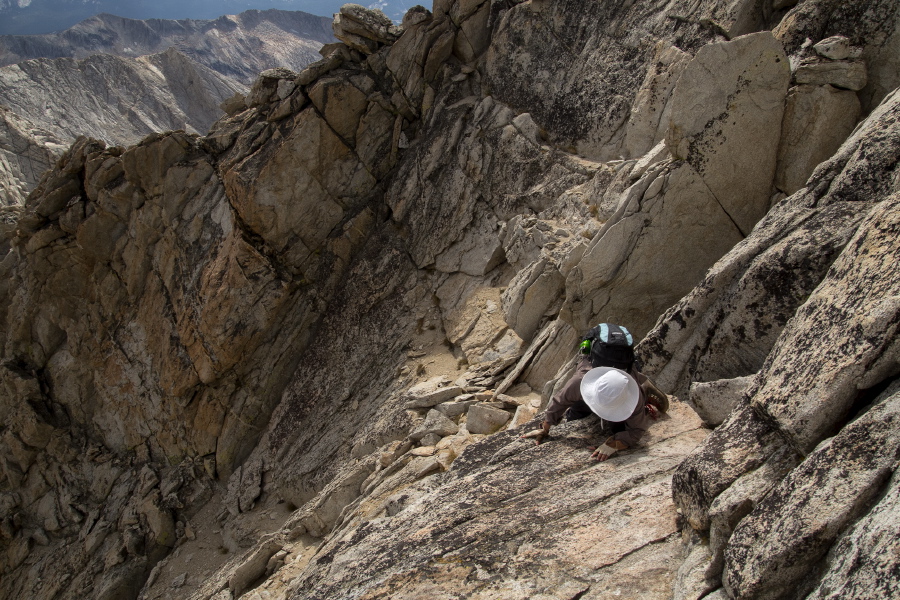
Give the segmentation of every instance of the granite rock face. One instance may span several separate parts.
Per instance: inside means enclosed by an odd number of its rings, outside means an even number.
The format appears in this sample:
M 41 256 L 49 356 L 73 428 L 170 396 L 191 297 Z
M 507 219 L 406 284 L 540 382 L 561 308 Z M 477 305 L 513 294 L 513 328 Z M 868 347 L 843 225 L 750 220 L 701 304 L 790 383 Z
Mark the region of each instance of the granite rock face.
M 650 369 L 664 385 L 679 388 L 689 381 L 713 381 L 756 373 L 729 417 L 679 469 L 673 480 L 675 500 L 695 530 L 709 532 L 726 591 L 732 597 L 777 598 L 826 593 L 835 580 L 821 562 L 855 520 L 867 520 L 868 506 L 886 492 L 897 460 L 883 448 L 896 446 L 880 438 L 898 435 L 891 413 L 893 383 L 898 373 L 896 296 L 900 278 L 892 259 L 896 252 L 898 124 L 899 96 L 889 95 L 830 160 L 819 166 L 804 189 L 777 205 L 749 237 L 715 265 L 702 284 L 666 314 L 642 344 Z M 821 242 L 805 251 L 792 242 L 793 259 L 779 261 L 778 271 L 771 270 L 773 252 L 785 257 L 785 240 L 814 227 Z M 891 585 L 876 575 L 865 581 L 854 579 L 843 591 L 864 596 Z M 789 285 L 779 285 L 777 272 L 789 273 Z M 748 328 L 768 313 L 767 327 Z M 863 190 L 855 183 L 863 179 L 872 183 Z M 782 271 L 793 262 L 803 269 Z M 752 352 L 763 359 L 752 365 Z M 823 256 L 834 257 L 825 264 L 819 263 Z M 816 513 L 811 523 L 803 515 Z
M 730 598 L 877 596 L 895 584 L 896 456 L 872 448 L 896 447 L 898 124 L 899 95 L 859 90 L 861 123 L 834 122 L 826 85 L 791 83 L 804 59 L 863 60 L 870 75 L 891 61 L 874 47 L 894 38 L 892 6 L 875 0 L 866 4 L 880 22 L 828 1 L 595 3 L 440 0 L 394 24 L 358 5 L 345 6 L 333 27 L 341 40 L 301 72 L 268 68 L 203 136 L 181 131 L 154 134 L 127 148 L 80 137 L 25 201 L 3 215 L 0 273 L 0 407 L 0 595 L 28 588 L 36 599 L 67 598 L 492 598 Z M 598 465 L 588 451 L 612 432 L 595 418 L 558 425 L 541 446 L 522 438 L 572 372 L 580 333 L 598 321 L 622 322 L 638 334 L 644 371 L 676 398 L 637 445 Z M 837 149 L 817 164 L 795 133 L 807 127 Z M 843 28 L 795 41 L 822 19 Z M 846 58 L 837 43 L 815 44 L 838 33 L 849 41 Z M 814 106 L 783 107 L 809 91 Z

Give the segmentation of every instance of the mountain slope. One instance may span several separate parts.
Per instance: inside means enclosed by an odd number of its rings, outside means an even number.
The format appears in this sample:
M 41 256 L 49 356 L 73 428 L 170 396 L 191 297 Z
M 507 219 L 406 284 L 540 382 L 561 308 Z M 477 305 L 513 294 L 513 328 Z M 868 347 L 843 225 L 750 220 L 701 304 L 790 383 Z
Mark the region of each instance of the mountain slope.
M 22 146 L 20 132 L 31 127 L 43 128 L 58 140 L 73 141 L 78 135 L 88 135 L 115 144 L 129 144 L 151 132 L 179 129 L 202 133 L 222 114 L 221 101 L 247 89 L 239 82 L 250 82 L 265 68 L 284 67 L 300 70 L 319 57 L 318 48 L 334 39 L 330 31 L 330 20 L 300 12 L 272 11 L 251 11 L 207 21 L 135 20 L 107 15 L 98 15 L 56 34 L 0 37 L 0 78 L 0 104 L 31 126 L 5 129 L 11 137 L 0 141 L 7 159 L 1 173 L 4 204 L 20 203 L 35 184 L 39 166 L 60 156 L 60 146 L 49 147 L 38 139 Z M 12 148 L 27 148 L 42 146 L 36 163 L 33 151 L 18 155 Z
M 65 150 L 67 145 L 64 141 L 68 136 L 61 137 L 38 127 L 0 105 L 0 205 L 23 205 L 28 192 L 36 186 L 44 172 L 48 170 Z
M 96 55 L 83 60 L 67 59 L 38 59 L 0 68 L 0 104 L 18 119 L 48 132 L 55 141 L 49 146 L 36 138 L 25 146 L 42 149 L 37 153 L 45 157 L 35 163 L 32 150 L 19 153 L 15 148 L 24 148 L 22 140 L 15 142 L 11 137 L 0 143 L 10 155 L 9 161 L 21 165 L 16 169 L 8 168 L 5 204 L 20 203 L 42 173 L 41 165 L 52 164 L 62 151 L 60 140 L 70 141 L 81 135 L 88 135 L 115 144 L 132 144 L 151 132 L 178 129 L 203 133 L 222 114 L 218 104 L 237 93 L 247 91 L 240 84 L 192 61 L 173 48 L 161 54 L 131 59 L 107 55 Z
M 248 85 L 261 71 L 275 67 L 284 67 L 297 70 L 319 58 L 318 48 L 334 40 L 330 28 L 331 19 L 300 12 L 273 10 L 260 11 L 254 10 L 212 20 L 136 20 L 101 13 L 59 33 L 26 36 L 12 35 L 0 36 L 0 65 L 9 65 L 33 58 L 82 58 L 99 53 L 128 57 L 135 57 L 163 52 L 173 46 L 196 62 Z

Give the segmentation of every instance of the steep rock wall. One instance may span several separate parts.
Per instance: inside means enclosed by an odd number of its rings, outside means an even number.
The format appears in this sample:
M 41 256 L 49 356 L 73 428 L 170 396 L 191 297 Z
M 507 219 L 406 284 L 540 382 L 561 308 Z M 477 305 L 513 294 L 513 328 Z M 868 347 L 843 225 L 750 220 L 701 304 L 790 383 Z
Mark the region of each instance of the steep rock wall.
M 835 544 L 848 543 L 852 522 L 868 528 L 870 502 L 888 492 L 888 481 L 897 465 L 892 438 L 897 430 L 892 415 L 894 381 L 900 370 L 896 344 L 898 271 L 895 267 L 899 96 L 894 92 L 875 110 L 833 158 L 820 166 L 805 189 L 775 206 L 752 234 L 714 266 L 702 284 L 669 311 L 642 343 L 648 366 L 662 384 L 686 393 L 688 384 L 751 375 L 749 384 L 718 400 L 732 409 L 729 417 L 679 469 L 674 478 L 674 498 L 692 527 L 709 534 L 710 580 L 719 577 L 732 597 L 827 597 L 834 578 L 821 561 Z M 896 584 L 880 569 L 865 578 L 852 578 L 849 587 L 857 596 L 874 595 Z M 817 513 L 814 522 L 803 522 L 803 513 Z M 835 555 L 827 564 L 845 564 Z M 705 406 L 699 399 L 695 404 L 703 415 Z

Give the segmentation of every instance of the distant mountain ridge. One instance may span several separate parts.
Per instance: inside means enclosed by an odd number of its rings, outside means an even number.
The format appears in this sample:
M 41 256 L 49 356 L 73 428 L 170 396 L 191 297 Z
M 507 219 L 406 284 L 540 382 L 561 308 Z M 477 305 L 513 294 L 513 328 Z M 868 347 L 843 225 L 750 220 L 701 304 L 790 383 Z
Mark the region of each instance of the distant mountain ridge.
M 252 10 L 211 20 L 137 20 L 106 14 L 95 15 L 62 32 L 40 35 L 0 35 L 0 66 L 11 65 L 31 58 L 82 58 L 99 53 L 130 57 L 161 53 L 171 46 L 199 63 L 248 86 L 258 73 L 266 69 L 279 66 L 297 70 L 320 58 L 318 50 L 323 44 L 333 42 L 331 19 L 294 11 Z
M 171 47 L 167 52 L 132 59 L 105 54 L 94 55 L 85 59 L 34 59 L 0 69 L 0 104 L 8 107 L 18 115 L 64 138 L 88 135 L 115 144 L 135 143 L 149 132 L 182 129 L 203 133 L 222 114 L 218 106 L 225 98 L 247 90 L 242 85 L 192 61 Z M 53 118 L 47 118 L 48 111 L 55 113 Z
M 156 0 L 152 3 L 141 0 L 0 0 L 0 34 L 41 34 L 63 30 L 93 15 L 106 12 L 134 19 L 214 19 L 223 14 L 233 14 L 252 9 L 276 9 L 307 12 L 311 14 L 329 16 L 338 11 L 343 1 L 339 0 L 191 0 L 187 2 L 180 0 Z
M 298 72 L 321 57 L 318 51 L 324 43 L 332 42 L 331 20 L 300 12 L 252 10 L 211 20 L 134 20 L 107 14 L 96 15 L 62 32 L 44 35 L 0 36 L 0 108 L 5 108 L 0 125 L 0 204 L 21 204 L 44 172 L 76 137 L 84 134 L 117 145 L 132 144 L 152 132 L 180 129 L 203 134 L 222 113 L 219 104 L 236 93 L 244 93 L 262 70 L 282 66 Z
M 235 94 L 247 92 L 245 86 L 190 59 L 173 47 L 163 53 L 135 58 L 99 54 L 83 59 L 64 58 L 31 60 L 0 68 L 0 205 L 19 204 L 72 140 L 81 135 L 87 135 L 115 145 L 133 144 L 153 131 L 184 130 L 190 133 L 204 133 L 222 114 L 219 104 Z

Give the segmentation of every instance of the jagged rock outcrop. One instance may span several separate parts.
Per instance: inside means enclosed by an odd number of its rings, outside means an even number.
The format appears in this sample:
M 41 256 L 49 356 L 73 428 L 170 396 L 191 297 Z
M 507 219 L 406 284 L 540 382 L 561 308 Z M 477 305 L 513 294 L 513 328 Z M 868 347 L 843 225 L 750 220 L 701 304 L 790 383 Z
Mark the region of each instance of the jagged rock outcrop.
M 672 598 L 783 597 L 873 596 L 892 586 L 897 456 L 871 449 L 896 446 L 897 91 L 859 100 L 865 120 L 790 198 L 779 196 L 779 163 L 813 167 L 783 124 L 831 113 L 811 107 L 784 112 L 789 97 L 808 90 L 795 74 L 817 42 L 841 33 L 874 73 L 893 60 L 877 49 L 895 34 L 892 19 L 852 21 L 856 8 L 829 2 L 573 3 L 439 0 L 430 11 L 417 7 L 395 30 L 378 14 L 354 5 L 339 13 L 337 44 L 301 73 L 271 68 L 205 137 L 179 132 L 154 135 L 127 149 L 82 138 L 31 195 L 8 240 L 0 287 L 3 411 L 13 416 L 0 433 L 1 593 L 28 588 L 36 598 L 192 598 L 609 597 Z M 563 425 L 541 447 L 519 438 L 571 372 L 580 328 L 598 320 L 622 321 L 646 337 L 640 347 L 645 370 L 683 399 L 696 390 L 698 415 L 678 400 L 640 444 L 603 464 L 592 464 L 584 446 L 609 434 L 595 419 Z M 731 413 L 703 414 L 703 385 L 725 391 Z M 821 19 L 845 25 L 805 44 L 794 39 Z M 891 4 L 871 0 L 873 14 L 893 17 Z M 692 103 L 695 80 L 715 102 Z M 751 133 L 759 146 L 750 158 L 740 147 Z M 845 60 L 829 46 L 822 60 Z M 535 74 L 530 88 L 517 65 Z M 844 476 L 859 484 L 835 489 Z
M 108 14 L 100 14 L 85 20 L 70 28 L 54 33 L 28 36 L 0 35 L 0 67 L 38 58 L 67 58 L 84 59 L 100 53 L 130 58 L 162 53 L 172 46 L 197 63 L 245 85 L 250 85 L 259 73 L 269 68 L 284 67 L 299 71 L 308 64 L 320 58 L 318 51 L 322 45 L 334 41 L 329 19 L 301 12 L 274 10 L 252 10 L 211 20 L 130 19 Z
M 773 209 L 751 236 L 719 262 L 699 287 L 668 312 L 643 343 L 649 364 L 662 384 L 682 390 L 689 380 L 712 381 L 756 373 L 751 384 L 737 399 L 732 414 L 679 469 L 674 480 L 674 497 L 693 528 L 710 533 L 712 558 L 722 572 L 723 584 L 732 597 L 799 597 L 813 590 L 827 595 L 829 577 L 819 562 L 851 523 L 866 518 L 866 504 L 885 491 L 897 458 L 881 449 L 896 445 L 879 437 L 897 435 L 891 411 L 892 391 L 883 392 L 900 371 L 896 340 L 897 318 L 896 296 L 900 278 L 893 258 L 896 254 L 898 123 L 900 96 L 895 92 L 882 103 L 844 144 L 836 156 L 819 167 L 805 188 Z M 893 585 L 885 575 L 853 580 L 853 594 L 875 597 Z M 820 515 L 814 523 L 801 524 L 809 511 Z M 839 337 L 841 341 L 831 346 L 822 341 Z M 796 243 L 803 236 L 814 247 Z

